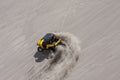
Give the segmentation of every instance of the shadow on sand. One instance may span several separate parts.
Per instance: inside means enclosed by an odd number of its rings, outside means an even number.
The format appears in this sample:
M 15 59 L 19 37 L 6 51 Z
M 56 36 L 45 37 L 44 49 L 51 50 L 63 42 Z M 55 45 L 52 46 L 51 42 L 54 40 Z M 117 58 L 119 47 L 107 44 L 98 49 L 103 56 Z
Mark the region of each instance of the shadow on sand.
M 42 53 L 44 52 L 39 52 L 37 51 L 34 56 L 36 62 L 41 62 L 46 58 L 48 57 Z

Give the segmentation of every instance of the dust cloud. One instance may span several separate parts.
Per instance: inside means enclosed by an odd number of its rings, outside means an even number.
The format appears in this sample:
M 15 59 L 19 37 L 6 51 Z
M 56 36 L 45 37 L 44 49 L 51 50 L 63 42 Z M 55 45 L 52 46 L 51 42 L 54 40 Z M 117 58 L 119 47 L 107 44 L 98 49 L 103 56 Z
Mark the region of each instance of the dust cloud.
M 65 45 L 66 46 L 60 45 L 56 47 L 56 52 L 54 53 L 54 57 L 50 59 L 48 59 L 44 66 L 36 72 L 32 72 L 32 76 L 31 74 L 29 80 L 63 80 L 66 76 L 67 78 L 68 74 L 72 72 L 72 68 L 75 66 L 77 61 L 78 61 L 80 54 L 80 44 L 79 39 L 76 38 L 73 34 L 66 32 L 56 32 L 58 33 L 54 33 L 58 38 L 62 39 L 62 40 Z M 34 69 L 35 71 L 35 68 Z

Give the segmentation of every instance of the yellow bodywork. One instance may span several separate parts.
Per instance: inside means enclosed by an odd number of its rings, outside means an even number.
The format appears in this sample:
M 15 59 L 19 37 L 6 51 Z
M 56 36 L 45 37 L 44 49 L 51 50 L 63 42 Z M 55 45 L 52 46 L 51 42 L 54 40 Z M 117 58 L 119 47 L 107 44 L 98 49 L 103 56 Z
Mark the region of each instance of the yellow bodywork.
M 55 44 L 56 47 L 61 41 L 61 39 L 59 39 Z
M 51 48 L 49 47 L 54 47 L 54 45 L 52 44 L 47 44 L 46 49 Z
M 44 40 L 45 39 L 42 39 L 38 41 L 37 45 L 42 48 L 44 48 L 42 44 L 43 44 Z
M 46 49 L 50 49 L 48 48 L 56 46 L 61 42 L 61 39 L 58 40 L 58 41 L 53 44 L 48 44 L 46 45 Z M 38 41 L 37 45 L 43 49 L 44 49 L 43 45 L 44 39 L 42 39 Z

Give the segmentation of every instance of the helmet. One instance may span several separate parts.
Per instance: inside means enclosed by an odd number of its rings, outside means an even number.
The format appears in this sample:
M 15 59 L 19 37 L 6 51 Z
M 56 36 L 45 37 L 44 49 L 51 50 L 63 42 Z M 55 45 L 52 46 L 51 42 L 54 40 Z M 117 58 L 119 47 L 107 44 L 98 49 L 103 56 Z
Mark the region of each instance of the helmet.
M 52 33 L 48 33 L 42 38 L 46 41 L 44 42 L 48 42 L 53 39 L 55 35 Z

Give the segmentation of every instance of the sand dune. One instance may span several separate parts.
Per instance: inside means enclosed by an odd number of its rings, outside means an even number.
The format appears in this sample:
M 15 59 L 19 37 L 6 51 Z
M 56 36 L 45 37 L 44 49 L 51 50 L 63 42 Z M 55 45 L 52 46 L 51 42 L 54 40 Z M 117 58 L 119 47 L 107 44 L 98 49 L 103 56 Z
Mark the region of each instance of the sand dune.
M 120 76 L 120 47 L 120 1 L 118 0 L 0 0 L 0 80 L 58 80 L 62 79 L 69 80 L 119 80 Z M 53 60 L 45 59 L 43 55 L 41 55 L 37 52 L 37 48 L 36 44 L 39 39 L 44 36 L 48 32 L 68 32 L 75 35 L 76 37 L 70 35 L 66 33 L 56 33 L 61 37 L 66 37 L 64 38 L 68 46 L 65 48 L 60 46 L 57 48 L 59 53 L 62 54 L 62 59 L 61 57 L 56 64 L 53 64 L 49 70 L 48 68 Z M 76 56 L 79 56 L 79 59 L 76 64 Z M 79 45 L 81 48 L 80 53 L 78 47 Z M 74 68 L 70 66 L 75 65 Z M 81 44 L 77 44 L 79 41 Z M 40 58 L 37 61 L 36 58 Z M 64 76 L 65 73 L 68 76 Z M 71 45 L 75 44 L 77 45 Z M 71 54 L 74 53 L 74 55 Z

